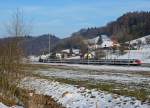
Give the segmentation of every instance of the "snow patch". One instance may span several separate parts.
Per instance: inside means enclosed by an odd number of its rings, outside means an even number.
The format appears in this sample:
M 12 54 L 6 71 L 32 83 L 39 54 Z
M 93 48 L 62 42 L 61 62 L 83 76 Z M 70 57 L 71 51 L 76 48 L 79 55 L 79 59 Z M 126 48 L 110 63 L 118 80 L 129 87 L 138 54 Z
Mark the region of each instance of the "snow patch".
M 39 79 L 31 77 L 27 77 L 22 80 L 20 84 L 20 87 L 32 90 L 35 90 L 36 93 L 50 96 L 59 103 L 61 103 L 64 107 L 71 108 L 107 108 L 136 108 L 149 108 L 150 106 L 147 104 L 130 97 L 115 95 L 117 94 L 111 94 L 106 92 L 100 91 L 98 91 L 94 89 L 90 90 L 83 87 L 79 87 L 67 84 L 63 84 L 58 82 L 45 80 L 46 79 Z
M 9 107 L 0 102 L 0 108 L 9 108 Z
M 33 62 L 33 64 L 47 64 L 53 66 L 62 66 L 75 67 L 81 69 L 97 70 L 102 70 L 109 71 L 110 69 L 110 71 L 114 70 L 122 72 L 127 71 L 135 71 L 139 72 L 146 71 L 150 72 L 150 67 L 143 67 L 137 66 L 139 67 L 135 66 L 122 66 L 108 65 L 88 65 L 76 64 L 72 64 L 58 63 L 45 63 Z

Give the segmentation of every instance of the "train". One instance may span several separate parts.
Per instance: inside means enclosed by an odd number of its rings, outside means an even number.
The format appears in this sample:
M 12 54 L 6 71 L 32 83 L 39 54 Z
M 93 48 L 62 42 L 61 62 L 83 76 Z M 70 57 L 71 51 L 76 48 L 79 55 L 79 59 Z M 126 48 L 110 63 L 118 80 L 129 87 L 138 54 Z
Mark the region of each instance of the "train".
M 59 63 L 74 64 L 84 64 L 99 65 L 129 65 L 140 66 L 142 64 L 140 60 L 136 59 L 98 59 L 100 60 L 91 59 L 87 60 L 89 59 L 39 59 L 39 62 L 50 63 Z

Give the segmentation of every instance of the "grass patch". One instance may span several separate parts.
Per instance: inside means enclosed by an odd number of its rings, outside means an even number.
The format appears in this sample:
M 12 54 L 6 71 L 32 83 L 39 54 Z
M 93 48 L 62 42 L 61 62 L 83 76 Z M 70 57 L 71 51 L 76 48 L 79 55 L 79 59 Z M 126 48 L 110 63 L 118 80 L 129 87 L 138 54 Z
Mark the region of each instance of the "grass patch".
M 54 68 L 54 70 L 56 69 L 60 69 L 68 71 L 68 70 L 75 71 L 79 71 L 78 67 L 77 69 L 73 67 L 59 66 L 54 66 L 42 64 L 43 65 L 39 64 L 26 64 L 26 69 L 28 69 L 28 70 L 33 72 L 32 75 L 33 73 L 33 77 L 34 76 L 50 80 L 54 80 L 62 83 L 70 84 L 88 88 L 89 89 L 95 89 L 109 92 L 110 93 L 114 93 L 120 95 L 135 97 L 137 99 L 142 101 L 146 101 L 150 102 L 150 89 L 145 89 L 141 88 L 131 87 L 128 85 L 116 83 L 111 83 L 111 81 L 107 82 L 103 82 L 97 83 L 93 82 L 93 83 L 87 80 L 86 81 L 70 79 L 60 78 L 50 77 L 52 78 L 45 76 L 41 76 L 37 74 L 34 74 L 34 72 L 32 71 L 47 70 L 52 71 Z M 149 76 L 149 72 L 148 74 L 147 72 L 143 74 L 144 73 L 139 73 L 133 72 L 133 74 L 139 74 Z M 87 69 L 80 69 L 80 71 L 84 71 Z M 89 72 L 91 72 L 91 70 L 87 70 Z
M 104 91 L 106 91 L 110 93 L 114 93 L 119 95 L 128 96 L 134 97 L 139 100 L 143 101 L 147 101 L 150 102 L 150 91 L 142 88 L 141 89 L 133 88 L 129 88 L 127 85 L 117 84 L 105 82 L 98 83 L 96 84 L 92 83 L 87 80 L 88 81 L 83 81 L 70 79 L 56 78 L 50 78 L 45 76 L 44 78 L 42 75 L 42 78 L 50 80 L 54 80 L 59 82 L 73 85 L 77 85 L 79 87 L 84 87 L 90 89 L 94 89 Z M 39 77 L 41 77 L 40 75 Z

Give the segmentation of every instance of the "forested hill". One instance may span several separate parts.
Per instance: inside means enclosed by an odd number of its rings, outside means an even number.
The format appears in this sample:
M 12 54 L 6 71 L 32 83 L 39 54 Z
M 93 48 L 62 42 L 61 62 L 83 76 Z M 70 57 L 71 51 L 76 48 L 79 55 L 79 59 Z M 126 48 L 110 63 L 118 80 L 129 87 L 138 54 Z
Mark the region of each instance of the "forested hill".
M 43 53 L 44 51 L 45 53 L 48 52 L 49 46 L 49 34 L 45 34 L 40 36 L 34 37 L 29 37 L 24 39 L 23 42 L 23 48 L 25 52 L 26 55 L 32 55 L 30 54 L 34 55 L 38 55 Z M 53 49 L 60 40 L 59 38 L 53 35 L 50 35 L 50 46 L 51 50 Z
M 106 26 L 102 27 L 96 27 L 84 29 L 82 29 L 79 31 L 72 34 L 73 38 L 75 36 L 81 36 L 85 38 L 91 38 L 96 37 L 98 33 L 102 34 L 106 34 L 110 36 L 115 36 L 120 41 L 125 41 L 141 37 L 150 34 L 150 12 L 131 12 L 127 13 L 118 18 L 117 20 L 109 23 Z
M 24 54 L 25 56 L 30 55 L 40 55 L 44 52 L 45 53 L 47 53 L 49 49 L 49 34 L 45 34 L 43 35 L 42 35 L 34 37 L 30 36 L 20 37 L 21 39 L 21 43 L 22 43 L 21 45 L 23 49 Z M 53 35 L 50 35 L 50 47 L 52 51 L 56 45 L 60 40 L 59 38 Z M 3 43 L 5 43 L 11 39 L 14 39 L 10 37 L 8 38 L 1 38 L 0 40 L 0 44 Z

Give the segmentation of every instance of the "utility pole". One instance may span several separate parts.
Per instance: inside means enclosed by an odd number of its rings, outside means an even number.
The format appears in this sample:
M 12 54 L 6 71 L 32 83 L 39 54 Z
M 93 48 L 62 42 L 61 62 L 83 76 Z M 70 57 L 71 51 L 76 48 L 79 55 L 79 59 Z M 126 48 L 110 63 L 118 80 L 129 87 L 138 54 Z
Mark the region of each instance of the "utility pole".
M 49 35 L 49 61 L 50 59 L 50 33 Z
M 89 51 L 89 44 L 88 46 L 88 51 L 87 55 L 88 61 L 88 66 L 89 64 L 89 54 L 90 56 Z
M 129 67 L 130 59 L 130 52 L 131 48 L 130 41 L 129 42 L 129 47 L 128 45 L 129 49 L 128 54 L 128 58 L 129 62 L 128 60 L 128 65 Z

